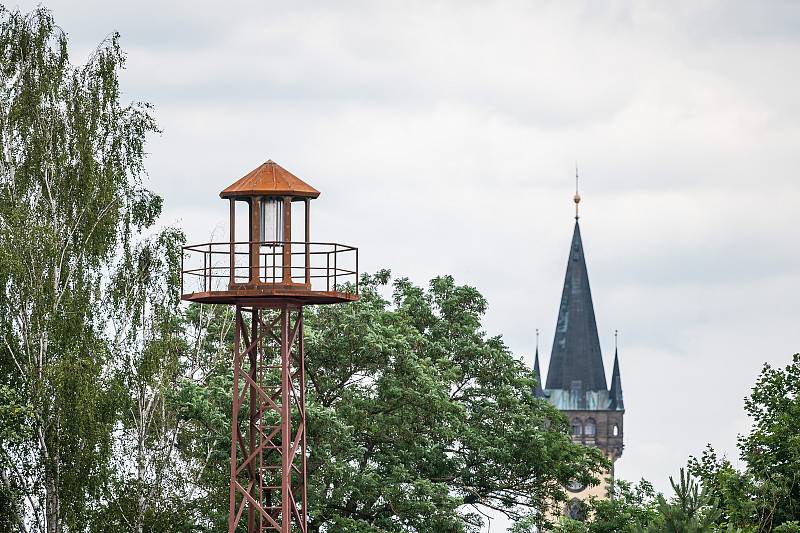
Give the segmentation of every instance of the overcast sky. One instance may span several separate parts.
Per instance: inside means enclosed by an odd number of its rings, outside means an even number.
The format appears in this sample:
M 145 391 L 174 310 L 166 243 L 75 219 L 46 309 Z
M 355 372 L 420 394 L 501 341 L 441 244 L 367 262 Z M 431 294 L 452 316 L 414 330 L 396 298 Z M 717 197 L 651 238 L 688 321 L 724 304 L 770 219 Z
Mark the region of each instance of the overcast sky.
M 53 0 L 46 2 L 69 35 L 73 61 L 80 63 L 109 32 L 119 31 L 129 58 L 122 82 L 125 98 L 152 102 L 163 134 L 149 142 L 149 186 L 166 198 L 162 224 L 182 226 L 191 242 L 202 242 L 226 224 L 227 205 L 218 198 L 219 191 L 270 157 L 323 192 L 314 209 L 314 239 L 359 245 L 362 271 L 386 267 L 421 284 L 437 274 L 453 274 L 459 282 L 477 286 L 491 304 L 484 325 L 530 363 L 537 328 L 541 328 L 543 367 L 547 367 L 572 229 L 575 161 L 581 172 L 581 227 L 608 376 L 613 356 L 613 330 L 619 328 L 621 373 L 626 405 L 625 450 L 617 475 L 632 480 L 645 476 L 663 491 L 690 454 L 699 454 L 707 442 L 735 457 L 735 436 L 749 428 L 742 405 L 764 361 L 784 366 L 800 348 L 800 257 L 797 212 L 800 196 L 796 170 L 800 165 L 800 4 L 793 2 L 688 1 L 683 3 L 607 2 L 251 2 L 125 2 Z

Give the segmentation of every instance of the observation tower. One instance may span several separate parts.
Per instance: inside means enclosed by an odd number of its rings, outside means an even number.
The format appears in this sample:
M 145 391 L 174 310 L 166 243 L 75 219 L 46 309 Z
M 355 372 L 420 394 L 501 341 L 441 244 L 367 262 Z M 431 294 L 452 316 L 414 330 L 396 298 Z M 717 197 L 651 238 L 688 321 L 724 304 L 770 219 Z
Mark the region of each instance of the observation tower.
M 358 249 L 340 244 L 310 242 L 310 203 L 321 193 L 271 160 L 255 169 L 222 191 L 220 197 L 228 200 L 230 213 L 230 237 L 228 242 L 211 242 L 183 247 L 181 290 L 183 301 L 235 306 L 235 338 L 233 356 L 232 428 L 230 470 L 229 533 L 234 533 L 241 521 L 247 521 L 246 533 L 307 533 L 307 465 L 303 307 L 310 304 L 335 304 L 358 300 Z M 299 220 L 303 231 L 303 240 L 293 240 L 293 220 Z

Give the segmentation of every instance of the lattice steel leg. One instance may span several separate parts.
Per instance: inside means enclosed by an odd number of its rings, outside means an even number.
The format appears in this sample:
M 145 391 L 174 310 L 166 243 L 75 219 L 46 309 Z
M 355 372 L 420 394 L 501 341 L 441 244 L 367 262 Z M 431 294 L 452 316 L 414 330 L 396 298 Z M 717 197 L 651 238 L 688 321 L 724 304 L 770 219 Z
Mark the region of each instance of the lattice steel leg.
M 234 533 L 247 508 L 247 533 L 277 532 L 284 533 L 307 533 L 306 438 L 305 379 L 302 306 L 284 303 L 268 309 L 236 307 L 234 358 L 229 533 Z M 247 428 L 242 428 L 242 406 L 247 409 Z M 250 313 L 251 319 L 248 329 L 243 313 Z M 274 492 L 278 492 L 279 502 L 273 502 Z M 249 364 L 246 371 L 243 364 L 246 356 Z

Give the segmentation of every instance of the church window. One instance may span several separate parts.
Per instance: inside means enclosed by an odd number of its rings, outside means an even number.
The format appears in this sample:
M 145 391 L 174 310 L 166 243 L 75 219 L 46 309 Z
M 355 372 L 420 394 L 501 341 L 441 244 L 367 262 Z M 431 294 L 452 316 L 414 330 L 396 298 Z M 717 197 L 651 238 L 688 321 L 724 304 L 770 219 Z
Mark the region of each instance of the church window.
M 584 425 L 584 435 L 591 437 L 594 437 L 596 434 L 596 424 L 593 418 L 588 418 Z
M 572 433 L 573 436 L 581 436 L 583 433 L 583 425 L 580 419 L 575 417 L 572 421 L 571 425 Z
M 619 428 L 618 424 L 614 423 L 611 428 L 611 435 L 617 437 L 615 436 L 619 436 Z
M 573 409 L 577 408 L 579 409 L 583 407 L 582 380 L 574 380 L 571 382 L 570 393 L 570 399 L 569 401 Z
M 577 480 L 573 480 L 567 485 L 567 489 L 571 492 L 575 492 L 575 493 L 583 491 L 586 487 L 587 486 Z
M 575 498 L 566 505 L 565 513 L 569 518 L 582 521 L 586 519 L 586 515 L 583 503 L 579 499 Z

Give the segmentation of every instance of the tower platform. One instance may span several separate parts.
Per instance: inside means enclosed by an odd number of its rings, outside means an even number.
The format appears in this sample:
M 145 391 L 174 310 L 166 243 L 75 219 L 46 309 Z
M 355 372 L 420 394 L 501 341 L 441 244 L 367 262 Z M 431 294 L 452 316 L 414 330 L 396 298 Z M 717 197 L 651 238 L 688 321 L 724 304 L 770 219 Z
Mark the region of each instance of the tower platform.
M 268 307 L 276 303 L 296 302 L 303 305 L 344 303 L 358 300 L 358 248 L 336 243 L 320 243 L 277 241 L 250 241 L 246 242 L 212 242 L 183 246 L 181 274 L 181 299 L 198 303 L 252 305 Z

